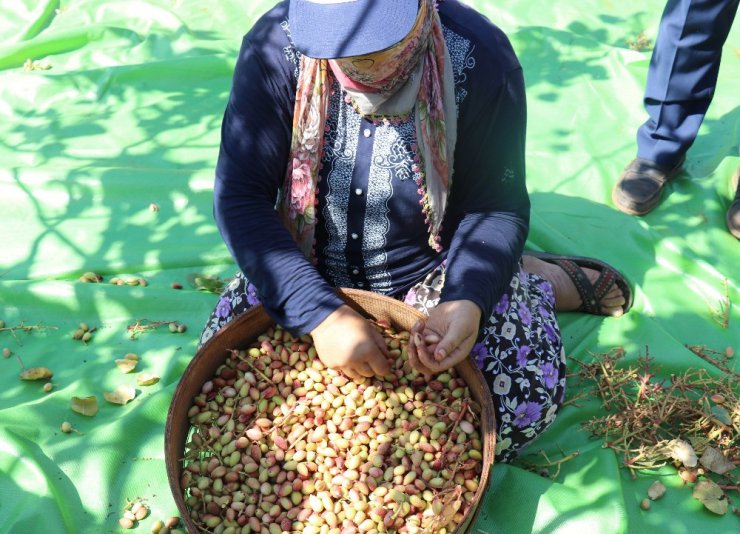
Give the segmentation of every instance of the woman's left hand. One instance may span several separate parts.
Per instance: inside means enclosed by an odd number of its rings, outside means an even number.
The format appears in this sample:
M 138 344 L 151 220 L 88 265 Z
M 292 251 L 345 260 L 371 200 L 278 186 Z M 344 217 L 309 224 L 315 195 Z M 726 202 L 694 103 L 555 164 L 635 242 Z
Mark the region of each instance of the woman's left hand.
M 432 310 L 428 318 L 424 321 L 420 321 L 410 330 L 411 338 L 408 346 L 409 360 L 413 368 L 426 375 L 436 374 L 456 365 L 469 355 L 477 338 L 480 323 L 481 311 L 478 305 L 468 300 L 459 300 L 441 303 Z

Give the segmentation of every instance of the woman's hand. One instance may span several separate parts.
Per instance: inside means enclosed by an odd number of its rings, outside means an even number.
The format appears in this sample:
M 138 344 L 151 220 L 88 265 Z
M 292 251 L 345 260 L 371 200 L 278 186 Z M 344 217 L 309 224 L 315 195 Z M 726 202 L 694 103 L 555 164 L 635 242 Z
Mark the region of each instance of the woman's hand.
M 476 304 L 468 300 L 442 302 L 432 310 L 428 318 L 424 321 L 419 321 L 410 331 L 411 337 L 408 347 L 410 365 L 427 376 L 438 373 L 456 365 L 469 355 L 476 341 L 480 324 L 481 310 Z
M 374 328 L 370 322 L 348 306 L 343 305 L 332 313 L 314 329 L 311 333 L 318 356 L 327 367 L 339 369 L 350 378 L 380 376 L 386 375 L 390 372 L 389 355 L 385 341 L 380 333 Z

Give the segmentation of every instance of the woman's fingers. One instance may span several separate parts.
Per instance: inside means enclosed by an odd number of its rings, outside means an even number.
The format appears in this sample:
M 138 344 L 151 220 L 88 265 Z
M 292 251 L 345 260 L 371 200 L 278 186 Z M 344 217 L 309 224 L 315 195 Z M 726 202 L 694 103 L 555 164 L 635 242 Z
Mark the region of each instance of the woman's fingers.
M 434 373 L 422 363 L 419 358 L 419 350 L 425 350 L 425 345 L 418 331 L 411 336 L 407 349 L 408 347 L 409 362 L 411 366 L 419 372 L 425 375 L 427 379 Z
M 370 348 L 367 354 L 360 360 L 372 371 L 372 375 L 363 375 L 366 376 L 387 376 L 390 372 L 390 366 L 389 362 L 390 354 L 384 338 L 378 331 L 371 328 L 372 336 L 375 346 Z
M 360 377 L 360 375 L 352 368 L 348 367 L 344 367 L 340 369 L 348 378 L 352 379 L 356 379 Z
M 434 352 L 434 357 L 435 361 L 440 362 L 446 359 L 461 346 L 465 339 L 465 334 L 458 329 L 452 327 L 438 343 Z
M 366 376 L 380 376 L 378 377 L 387 376 L 390 372 L 390 366 L 388 360 L 385 356 L 379 355 L 374 357 L 369 358 L 366 362 L 363 362 L 363 365 L 369 369 L 372 374 L 370 375 L 363 375 Z
M 417 355 L 421 366 L 433 374 L 443 370 L 434 358 L 433 353 L 429 349 L 421 335 L 417 334 L 414 337 L 414 341 L 416 345 Z
M 425 324 L 425 321 L 421 320 L 420 320 L 416 322 L 416 323 L 410 330 L 410 334 L 418 333 L 416 332 L 421 333 L 424 328 Z
M 377 374 L 369 364 L 365 362 L 357 362 L 354 367 L 354 370 L 360 375 L 364 377 L 370 378 L 376 376 Z

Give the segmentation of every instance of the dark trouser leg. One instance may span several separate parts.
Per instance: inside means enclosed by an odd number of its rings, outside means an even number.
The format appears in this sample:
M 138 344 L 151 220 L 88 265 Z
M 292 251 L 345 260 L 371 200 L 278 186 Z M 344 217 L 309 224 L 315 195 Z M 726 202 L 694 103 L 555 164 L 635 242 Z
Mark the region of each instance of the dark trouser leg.
M 718 75 L 722 48 L 731 28 L 738 6 L 738 0 L 669 0 L 664 11 L 649 68 L 644 103 L 650 118 L 639 129 L 637 135 L 638 157 L 653 161 L 666 168 L 674 167 L 694 141 L 713 96 Z

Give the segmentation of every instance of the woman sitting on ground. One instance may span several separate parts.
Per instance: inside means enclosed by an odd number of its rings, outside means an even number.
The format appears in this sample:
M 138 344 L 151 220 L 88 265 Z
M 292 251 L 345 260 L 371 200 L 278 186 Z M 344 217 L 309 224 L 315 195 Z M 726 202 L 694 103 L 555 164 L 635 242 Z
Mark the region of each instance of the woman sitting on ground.
M 555 310 L 620 315 L 630 307 L 630 288 L 615 270 L 596 260 L 522 254 L 528 231 L 530 203 L 525 184 L 525 91 L 521 68 L 506 36 L 478 12 L 456 1 L 410 0 L 292 0 L 281 2 L 261 18 L 244 38 L 222 127 L 222 142 L 216 173 L 214 210 L 217 224 L 241 271 L 222 295 L 202 335 L 201 343 L 258 301 L 276 322 L 295 334 L 311 333 L 321 361 L 351 377 L 370 377 L 388 372 L 385 345 L 370 324 L 341 300 L 335 287 L 359 288 L 396 297 L 429 316 L 414 331 L 439 336 L 438 344 L 411 346 L 410 357 L 417 371 L 429 375 L 455 365 L 472 352 L 492 391 L 498 425 L 497 460 L 508 460 L 551 424 L 564 397 L 565 358 Z

